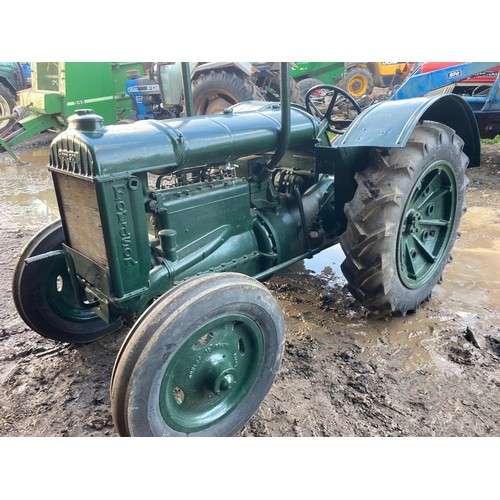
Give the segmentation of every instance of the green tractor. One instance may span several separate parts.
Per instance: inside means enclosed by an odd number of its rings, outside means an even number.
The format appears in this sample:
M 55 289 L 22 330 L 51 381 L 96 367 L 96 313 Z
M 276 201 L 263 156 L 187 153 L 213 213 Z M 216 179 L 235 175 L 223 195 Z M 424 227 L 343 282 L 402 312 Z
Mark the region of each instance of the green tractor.
M 102 117 L 87 109 L 78 109 L 68 120 L 68 127 L 51 142 L 49 168 L 52 175 L 61 217 L 38 233 L 22 251 L 13 278 L 13 298 L 20 316 L 33 331 L 59 342 L 88 343 L 127 327 L 128 333 L 117 356 L 111 378 L 111 409 L 116 428 L 120 436 L 229 436 L 238 433 L 257 410 L 273 384 L 281 363 L 285 338 L 284 314 L 264 284 L 274 273 L 340 242 L 346 257 L 342 269 L 352 295 L 367 309 L 382 314 L 409 314 L 430 298 L 433 288 L 439 283 L 453 247 L 464 208 L 467 168 L 480 165 L 480 143 L 476 121 L 470 107 L 459 96 L 450 94 L 380 103 L 361 112 L 355 100 L 343 89 L 323 83 L 324 104 L 307 92 L 305 106 L 291 105 L 287 63 L 280 67 L 280 102 L 251 101 L 237 104 L 218 114 L 137 121 L 130 124 L 105 126 Z M 348 101 L 358 114 L 353 120 L 342 118 L 337 101 Z M 184 78 L 184 94 L 190 99 L 190 80 Z M 190 76 L 187 63 L 183 63 L 184 74 Z
M 344 62 L 294 62 L 290 71 L 290 75 L 297 83 L 297 85 L 302 96 L 304 98 L 308 90 L 314 86 L 325 83 L 337 85 L 344 73 Z

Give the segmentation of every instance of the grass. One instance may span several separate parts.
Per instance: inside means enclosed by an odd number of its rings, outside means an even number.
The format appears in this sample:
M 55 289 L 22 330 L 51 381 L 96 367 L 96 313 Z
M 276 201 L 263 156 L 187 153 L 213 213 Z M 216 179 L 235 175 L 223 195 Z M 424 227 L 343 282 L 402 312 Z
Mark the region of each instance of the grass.
M 481 143 L 484 144 L 500 144 L 500 135 L 496 135 L 493 139 L 481 139 Z

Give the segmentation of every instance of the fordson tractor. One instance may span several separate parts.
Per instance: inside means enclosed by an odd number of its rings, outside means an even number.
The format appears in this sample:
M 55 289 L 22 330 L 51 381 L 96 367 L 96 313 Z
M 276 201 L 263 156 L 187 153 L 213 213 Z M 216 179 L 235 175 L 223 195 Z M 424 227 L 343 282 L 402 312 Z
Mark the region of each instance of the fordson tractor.
M 220 113 L 104 126 L 102 118 L 88 109 L 79 109 L 50 146 L 49 169 L 52 175 L 61 218 L 38 233 L 22 251 L 13 279 L 13 294 L 18 312 L 29 327 L 45 337 L 68 343 L 88 343 L 125 327 L 129 329 L 115 361 L 111 379 L 111 411 L 120 436 L 229 436 L 238 433 L 259 407 L 274 382 L 283 355 L 285 323 L 281 308 L 263 283 L 276 272 L 340 242 L 346 257 L 341 267 L 353 296 L 367 309 L 384 314 L 406 315 L 428 300 L 449 259 L 464 208 L 467 168 L 480 165 L 480 144 L 475 116 L 462 98 L 454 94 L 382 102 L 347 120 L 338 115 L 341 102 L 356 108 L 356 102 L 344 90 L 325 84 L 309 89 L 304 107 L 290 104 L 288 66 L 281 63 L 281 103 L 255 101 L 236 104 Z M 316 90 L 323 90 L 326 102 L 318 103 Z M 184 83 L 186 99 L 192 99 L 189 84 Z

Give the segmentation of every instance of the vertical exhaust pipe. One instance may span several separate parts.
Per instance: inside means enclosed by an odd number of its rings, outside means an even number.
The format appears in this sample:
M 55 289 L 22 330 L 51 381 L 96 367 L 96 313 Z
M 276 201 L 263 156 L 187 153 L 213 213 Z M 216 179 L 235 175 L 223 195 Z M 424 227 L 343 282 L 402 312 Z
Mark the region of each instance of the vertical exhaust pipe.
M 190 69 L 189 62 L 182 62 L 181 64 L 183 85 L 184 95 L 185 105 L 184 103 L 186 116 L 189 117 L 194 115 L 194 107 L 192 93 L 191 84 Z
M 291 106 L 290 93 L 289 70 L 289 62 L 282 62 L 280 65 L 280 78 L 281 126 L 279 136 L 278 145 L 273 155 L 267 164 L 261 166 L 261 168 L 252 175 L 252 181 L 259 183 L 266 181 L 268 179 L 283 157 L 287 150 L 290 142 L 291 130 Z
M 277 148 L 267 167 L 267 169 L 271 172 L 275 169 L 286 152 L 289 146 L 291 130 L 291 107 L 290 92 L 289 69 L 289 62 L 280 62 L 280 90 L 281 112 L 281 128 L 278 147 Z

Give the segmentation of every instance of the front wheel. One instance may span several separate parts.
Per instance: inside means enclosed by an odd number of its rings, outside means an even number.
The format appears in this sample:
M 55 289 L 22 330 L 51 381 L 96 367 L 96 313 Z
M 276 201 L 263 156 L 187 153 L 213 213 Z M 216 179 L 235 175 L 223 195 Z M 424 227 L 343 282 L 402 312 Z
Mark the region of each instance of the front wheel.
M 439 123 L 425 122 L 416 127 L 406 147 L 374 151 L 372 161 L 366 169 L 356 175 L 358 186 L 352 201 L 346 204 L 347 228 L 340 240 L 346 258 L 341 267 L 352 295 L 368 309 L 379 312 L 404 314 L 415 311 L 422 302 L 430 298 L 433 287 L 439 282 L 455 241 L 460 220 L 465 209 L 464 198 L 468 182 L 465 172 L 469 160 L 463 152 L 463 141 L 451 128 Z
M 47 265 L 28 266 L 25 261 L 30 258 L 61 249 L 65 239 L 61 221 L 56 221 L 43 229 L 31 239 L 22 251 L 13 275 L 12 291 L 15 305 L 20 316 L 27 325 L 42 336 L 59 341 L 75 343 L 86 343 L 99 339 L 121 328 L 121 320 L 108 324 L 94 313 L 91 309 L 84 308 L 76 301 L 71 279 L 64 259 L 49 260 Z
M 254 279 L 235 273 L 221 273 L 196 277 L 178 285 L 158 299 L 138 320 L 123 343 L 114 366 L 111 383 L 111 396 L 112 412 L 116 428 L 121 436 L 231 436 L 240 430 L 256 411 L 271 387 L 280 365 L 284 347 L 284 318 L 280 308 L 268 290 Z

